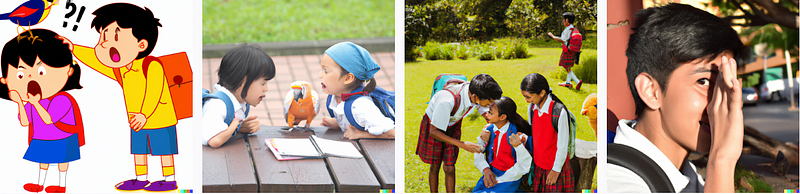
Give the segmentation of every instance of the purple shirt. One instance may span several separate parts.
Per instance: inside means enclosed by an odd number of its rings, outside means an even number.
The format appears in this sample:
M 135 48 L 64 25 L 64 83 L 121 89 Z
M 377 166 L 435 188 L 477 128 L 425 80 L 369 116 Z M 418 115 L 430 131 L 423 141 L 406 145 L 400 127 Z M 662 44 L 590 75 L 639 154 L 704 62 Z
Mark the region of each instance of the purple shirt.
M 50 115 L 53 122 L 52 124 L 45 124 L 35 108 L 31 103 L 27 103 L 24 107 L 28 116 L 28 120 L 33 128 L 33 134 L 32 139 L 45 140 L 56 140 L 63 139 L 72 135 L 72 133 L 68 133 L 61 130 L 55 126 L 55 123 L 61 122 L 73 125 L 75 124 L 75 119 L 72 107 L 72 103 L 67 96 L 59 95 L 54 97 L 52 101 L 45 99 L 40 100 L 39 102 Z

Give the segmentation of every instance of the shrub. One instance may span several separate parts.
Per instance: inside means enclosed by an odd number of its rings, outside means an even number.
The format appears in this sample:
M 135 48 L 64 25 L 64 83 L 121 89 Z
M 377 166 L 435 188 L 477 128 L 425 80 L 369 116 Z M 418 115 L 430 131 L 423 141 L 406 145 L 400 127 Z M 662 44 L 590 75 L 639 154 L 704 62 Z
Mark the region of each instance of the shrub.
M 575 65 L 572 69 L 577 77 L 583 81 L 587 83 L 591 83 L 596 84 L 597 82 L 597 56 L 596 52 L 589 53 L 587 52 L 583 52 L 580 61 L 580 65 Z
M 469 52 L 470 47 L 465 45 L 460 45 L 456 47 L 456 49 L 455 54 L 457 58 L 464 60 L 468 59 L 470 56 L 470 50 Z

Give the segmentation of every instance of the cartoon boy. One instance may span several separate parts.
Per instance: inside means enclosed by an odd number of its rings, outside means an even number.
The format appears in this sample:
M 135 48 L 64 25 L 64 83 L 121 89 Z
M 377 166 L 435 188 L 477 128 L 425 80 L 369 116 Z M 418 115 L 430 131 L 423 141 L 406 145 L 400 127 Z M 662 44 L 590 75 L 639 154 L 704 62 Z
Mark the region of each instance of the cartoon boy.
M 128 190 L 167 191 L 177 189 L 174 166 L 173 155 L 178 154 L 176 130 L 177 119 L 168 85 L 161 63 L 149 56 L 156 44 L 158 36 L 159 19 L 155 18 L 151 10 L 126 3 L 107 4 L 91 13 L 96 16 L 93 20 L 91 25 L 100 35 L 97 45 L 93 48 L 75 45 L 73 53 L 77 58 L 89 67 L 116 81 L 121 85 L 127 109 L 131 131 L 131 153 L 134 154 L 136 178 L 124 181 L 116 185 L 117 190 Z M 160 156 L 164 180 L 149 182 L 147 178 L 148 167 L 147 154 L 155 156 Z
M 736 78 L 736 59 L 744 58 L 745 49 L 737 34 L 727 22 L 705 11 L 684 4 L 670 4 L 665 6 L 650 8 L 636 12 L 636 25 L 630 37 L 627 50 L 627 79 L 635 104 L 637 120 L 620 120 L 614 143 L 608 146 L 608 184 L 610 193 L 681 192 L 695 193 L 710 192 L 734 193 L 734 167 L 741 154 L 743 141 L 742 86 Z M 705 180 L 697 173 L 697 169 L 688 159 L 689 154 L 696 151 L 709 154 Z M 614 162 L 613 158 L 620 158 L 621 162 Z M 654 165 L 631 165 L 647 163 Z M 660 179 L 651 177 L 665 177 Z

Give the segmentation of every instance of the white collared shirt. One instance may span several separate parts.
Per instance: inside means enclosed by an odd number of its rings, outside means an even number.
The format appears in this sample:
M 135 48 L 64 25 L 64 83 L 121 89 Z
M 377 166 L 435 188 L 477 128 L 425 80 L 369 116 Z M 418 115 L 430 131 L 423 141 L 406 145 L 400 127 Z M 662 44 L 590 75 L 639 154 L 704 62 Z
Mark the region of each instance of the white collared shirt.
M 532 157 L 523 144 L 521 144 L 513 148 L 516 154 L 516 163 L 511 168 L 507 169 L 503 175 L 495 178 L 498 183 L 509 182 L 518 180 L 525 174 L 529 173 L 532 161 Z M 483 170 L 490 167 L 485 155 L 482 152 L 474 154 L 474 164 L 477 169 L 483 173 Z M 505 134 L 512 122 L 507 122 L 504 126 L 499 128 L 495 126 L 492 132 L 499 131 L 499 134 Z M 508 143 L 508 138 L 498 137 L 496 139 L 499 145 L 504 143 Z M 483 151 L 486 144 L 478 135 L 477 140 L 477 144 L 481 146 Z M 487 128 L 493 124 L 486 124 L 483 130 L 487 130 Z M 495 152 L 494 156 L 498 155 L 499 149 L 498 148 Z
M 426 114 L 430 120 L 430 123 L 435 127 L 443 131 L 447 131 L 447 127 L 451 126 L 460 120 L 472 110 L 470 109 L 473 105 L 469 99 L 469 83 L 462 84 L 456 85 L 452 87 L 462 87 L 460 93 L 456 95 L 462 99 L 454 116 L 450 115 L 455 105 L 455 100 L 450 92 L 443 90 L 438 91 L 431 99 L 425 111 Z
M 569 43 L 567 42 L 570 37 L 572 30 L 569 30 L 575 27 L 571 24 L 568 26 L 562 31 L 561 36 L 560 38 L 564 41 L 563 44 L 564 45 L 568 45 Z
M 675 191 L 680 193 L 690 182 L 689 177 L 680 172 L 668 158 L 653 144 L 645 137 L 631 127 L 635 125 L 637 121 L 627 120 L 620 120 L 618 124 L 617 131 L 614 141 L 616 143 L 626 145 L 636 149 L 646 155 L 656 163 L 665 173 L 669 179 Z M 609 163 L 607 163 L 607 169 L 608 185 L 626 185 L 624 186 L 610 186 L 608 192 L 611 193 L 648 193 L 652 192 L 642 178 L 629 169 Z M 683 168 L 690 167 L 697 178 L 699 184 L 704 185 L 703 177 L 696 173 L 696 167 L 687 159 L 684 163 Z
M 353 101 L 351 109 L 355 121 L 360 125 L 368 132 L 373 135 L 380 135 L 395 128 L 395 123 L 391 118 L 385 117 L 371 99 L 366 97 L 359 97 Z M 345 101 L 341 101 L 340 103 L 330 103 L 329 108 L 333 110 L 335 118 L 342 131 L 346 131 L 350 124 L 346 117 L 344 109 L 345 105 Z M 335 96 L 332 100 L 336 100 Z
M 567 159 L 568 154 L 569 134 L 569 122 L 566 107 L 559 113 L 557 140 L 556 146 L 557 148 L 553 166 L 551 170 L 555 171 L 560 173 L 564 164 Z M 538 114 L 537 117 L 541 117 L 545 113 L 549 113 L 550 109 L 550 104 L 553 103 L 551 96 L 548 94 L 543 106 L 549 108 L 541 108 L 536 104 L 529 104 L 527 111 L 530 110 L 533 105 L 533 110 L 537 110 Z M 531 125 L 533 115 L 529 115 L 528 121 Z
M 227 108 L 223 100 L 215 98 L 209 98 L 202 107 L 202 125 L 203 145 L 207 145 L 209 140 L 221 132 L 226 130 L 229 126 L 224 121 L 227 115 Z M 245 110 L 248 105 L 246 102 L 236 103 L 236 97 L 227 89 L 216 83 L 214 87 L 215 91 L 220 91 L 226 94 L 233 102 L 232 102 L 235 113 L 234 119 L 245 120 Z

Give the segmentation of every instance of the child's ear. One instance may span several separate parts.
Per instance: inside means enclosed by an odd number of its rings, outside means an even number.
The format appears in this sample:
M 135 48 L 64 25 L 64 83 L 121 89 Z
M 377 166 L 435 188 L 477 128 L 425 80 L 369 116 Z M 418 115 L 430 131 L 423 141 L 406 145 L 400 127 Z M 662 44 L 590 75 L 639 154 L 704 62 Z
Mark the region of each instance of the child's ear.
M 635 79 L 635 87 L 638 93 L 640 98 L 649 108 L 654 110 L 660 108 L 662 94 L 660 86 L 656 80 L 647 73 L 640 73 Z
M 354 83 L 356 78 L 355 78 L 354 74 L 350 73 L 349 72 L 346 76 L 345 74 L 345 79 L 344 81 L 345 85 L 349 85 L 353 83 L 353 81 Z
M 140 40 L 137 44 L 138 52 L 142 52 L 146 50 L 148 48 L 149 44 L 149 42 L 145 39 Z
M 72 76 L 74 72 L 74 70 L 71 65 L 68 65 L 69 69 L 68 72 L 68 76 Z
M 5 84 L 7 84 L 6 78 L 0 78 L 0 83 Z
M 507 119 L 507 115 L 505 114 L 503 114 L 499 116 L 499 119 L 502 120 L 506 120 Z

